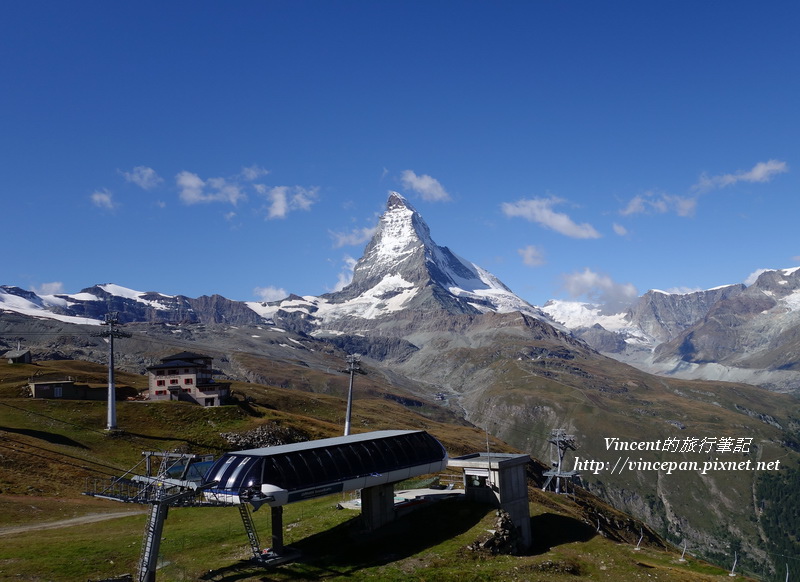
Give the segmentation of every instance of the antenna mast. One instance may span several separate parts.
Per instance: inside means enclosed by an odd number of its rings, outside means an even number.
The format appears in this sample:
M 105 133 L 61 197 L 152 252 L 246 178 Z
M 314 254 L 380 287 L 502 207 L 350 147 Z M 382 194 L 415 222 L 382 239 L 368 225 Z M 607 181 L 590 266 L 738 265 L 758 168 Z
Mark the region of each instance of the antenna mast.
M 108 400 L 107 423 L 107 430 L 115 430 L 117 427 L 116 414 L 116 394 L 114 376 L 114 337 L 122 338 L 127 337 L 132 337 L 130 333 L 123 332 L 114 327 L 119 324 L 119 312 L 110 312 L 106 314 L 105 319 L 101 324 L 109 327 L 108 329 L 93 335 L 99 337 L 108 338 L 109 349 L 108 364 Z

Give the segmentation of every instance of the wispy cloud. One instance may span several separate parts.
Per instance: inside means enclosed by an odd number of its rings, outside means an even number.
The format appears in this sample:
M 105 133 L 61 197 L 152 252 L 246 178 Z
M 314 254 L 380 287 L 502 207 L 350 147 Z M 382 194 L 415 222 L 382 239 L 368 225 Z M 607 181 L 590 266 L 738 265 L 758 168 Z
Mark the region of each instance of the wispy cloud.
M 692 188 L 697 191 L 704 192 L 714 189 L 722 188 L 733 185 L 739 182 L 759 183 L 768 182 L 775 176 L 782 173 L 788 172 L 788 166 L 786 162 L 777 160 L 769 160 L 766 162 L 759 162 L 754 167 L 747 171 L 741 171 L 731 174 L 725 174 L 710 176 L 704 172 L 701 176 L 698 181 Z
M 694 215 L 697 204 L 697 197 L 683 197 L 655 191 L 649 191 L 633 197 L 623 209 L 618 212 L 622 215 L 627 216 L 638 214 L 661 214 L 669 212 L 673 212 L 679 216 L 684 217 L 689 217 Z
M 241 178 L 247 181 L 251 182 L 269 174 L 269 170 L 266 169 L 257 165 L 247 167 L 243 167 L 240 173 Z
M 337 282 L 332 291 L 338 291 L 344 288 L 352 281 L 354 268 L 357 262 L 357 260 L 347 254 L 343 258 L 344 264 L 341 271 L 338 276 Z
M 545 264 L 544 253 L 542 249 L 533 245 L 529 245 L 523 248 L 522 248 L 517 251 L 522 258 L 523 263 L 528 266 L 533 267 L 540 266 Z
M 555 197 L 544 198 L 522 199 L 513 203 L 502 203 L 501 210 L 507 217 L 520 217 L 555 231 L 566 236 L 581 239 L 592 239 L 601 237 L 600 233 L 588 223 L 577 224 L 566 214 L 554 211 L 553 207 L 566 201 Z
M 749 286 L 755 283 L 759 276 L 765 272 L 772 270 L 765 268 L 760 268 L 751 273 L 745 280 L 744 283 L 745 285 Z
M 452 200 L 449 194 L 444 188 L 439 181 L 429 175 L 425 174 L 418 176 L 413 170 L 406 170 L 402 172 L 401 179 L 404 188 L 414 191 L 421 195 L 424 200 L 432 202 L 447 201 Z
M 225 202 L 235 205 L 247 198 L 240 184 L 224 178 L 210 178 L 204 181 L 196 174 L 185 170 L 176 175 L 176 183 L 179 189 L 179 195 L 182 202 L 190 205 L 200 203 Z
M 278 186 L 272 188 L 262 187 L 257 190 L 268 200 L 266 211 L 268 219 L 285 218 L 289 212 L 297 210 L 303 210 L 308 211 L 317 200 L 318 187 L 306 188 L 299 186 Z
M 106 189 L 96 191 L 91 194 L 90 198 L 93 204 L 98 207 L 110 210 L 116 206 L 113 200 L 113 193 Z
M 130 172 L 121 172 L 126 181 L 133 183 L 145 190 L 150 190 L 155 188 L 163 182 L 163 180 L 152 168 L 145 166 L 137 166 Z
M 330 234 L 334 241 L 334 248 L 339 248 L 345 246 L 351 246 L 360 245 L 370 240 L 377 230 L 377 227 L 366 227 L 359 229 L 355 229 L 348 233 L 329 231 Z
M 609 276 L 595 272 L 586 267 L 582 272 L 571 273 L 563 276 L 563 286 L 572 298 L 585 298 L 589 301 L 603 305 L 604 313 L 616 313 L 630 306 L 638 296 L 637 288 L 631 283 L 617 283 Z
M 253 295 L 265 302 L 278 301 L 285 298 L 289 295 L 283 288 L 279 288 L 272 286 L 268 286 L 266 287 L 256 287 L 253 291 Z
M 41 285 L 32 287 L 31 290 L 39 296 L 59 294 L 64 292 L 64 286 L 62 282 L 49 282 Z
M 613 223 L 612 227 L 615 233 L 620 236 L 625 236 L 628 234 L 628 230 L 624 226 L 617 223 Z

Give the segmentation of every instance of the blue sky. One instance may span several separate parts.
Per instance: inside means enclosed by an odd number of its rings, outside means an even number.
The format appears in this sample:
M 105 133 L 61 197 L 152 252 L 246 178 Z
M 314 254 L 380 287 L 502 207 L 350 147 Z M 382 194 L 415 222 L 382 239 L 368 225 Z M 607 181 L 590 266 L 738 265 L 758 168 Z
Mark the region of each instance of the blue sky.
M 300 1 L 34 2 L 0 4 L 0 161 L 2 171 L 0 221 L 4 244 L 0 283 L 40 291 L 73 293 L 97 283 L 114 283 L 138 290 L 197 296 L 217 293 L 236 300 L 275 299 L 286 293 L 315 296 L 340 286 L 365 245 L 391 190 L 400 191 L 423 215 L 437 243 L 491 271 L 522 297 L 539 306 L 552 297 L 616 302 L 655 289 L 700 289 L 744 281 L 758 269 L 794 267 L 800 262 L 798 159 L 800 144 L 800 4 L 793 2 L 652 2 Z

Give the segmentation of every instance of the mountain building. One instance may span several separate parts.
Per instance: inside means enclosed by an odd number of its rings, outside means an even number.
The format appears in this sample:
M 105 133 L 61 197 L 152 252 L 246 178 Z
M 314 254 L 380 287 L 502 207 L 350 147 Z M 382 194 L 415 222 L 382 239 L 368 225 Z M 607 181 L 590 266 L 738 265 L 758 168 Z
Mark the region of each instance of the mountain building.
M 7 360 L 9 364 L 28 364 L 32 363 L 32 358 L 30 350 L 23 350 L 19 349 L 17 350 L 10 350 L 4 353 L 2 357 Z
M 148 396 L 150 400 L 180 400 L 192 402 L 206 406 L 220 406 L 230 395 L 230 384 L 217 382 L 213 378 L 212 357 L 191 352 L 182 352 L 162 359 L 161 363 L 147 368 L 149 385 Z

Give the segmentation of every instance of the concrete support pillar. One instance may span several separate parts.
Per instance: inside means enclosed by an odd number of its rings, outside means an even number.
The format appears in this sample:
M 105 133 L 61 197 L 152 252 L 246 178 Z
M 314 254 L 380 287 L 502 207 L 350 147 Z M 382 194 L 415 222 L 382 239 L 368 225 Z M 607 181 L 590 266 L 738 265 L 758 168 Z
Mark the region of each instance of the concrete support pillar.
M 394 497 L 394 493 L 393 484 L 390 483 L 361 489 L 361 498 L 362 518 L 365 527 L 369 532 L 395 520 Z

